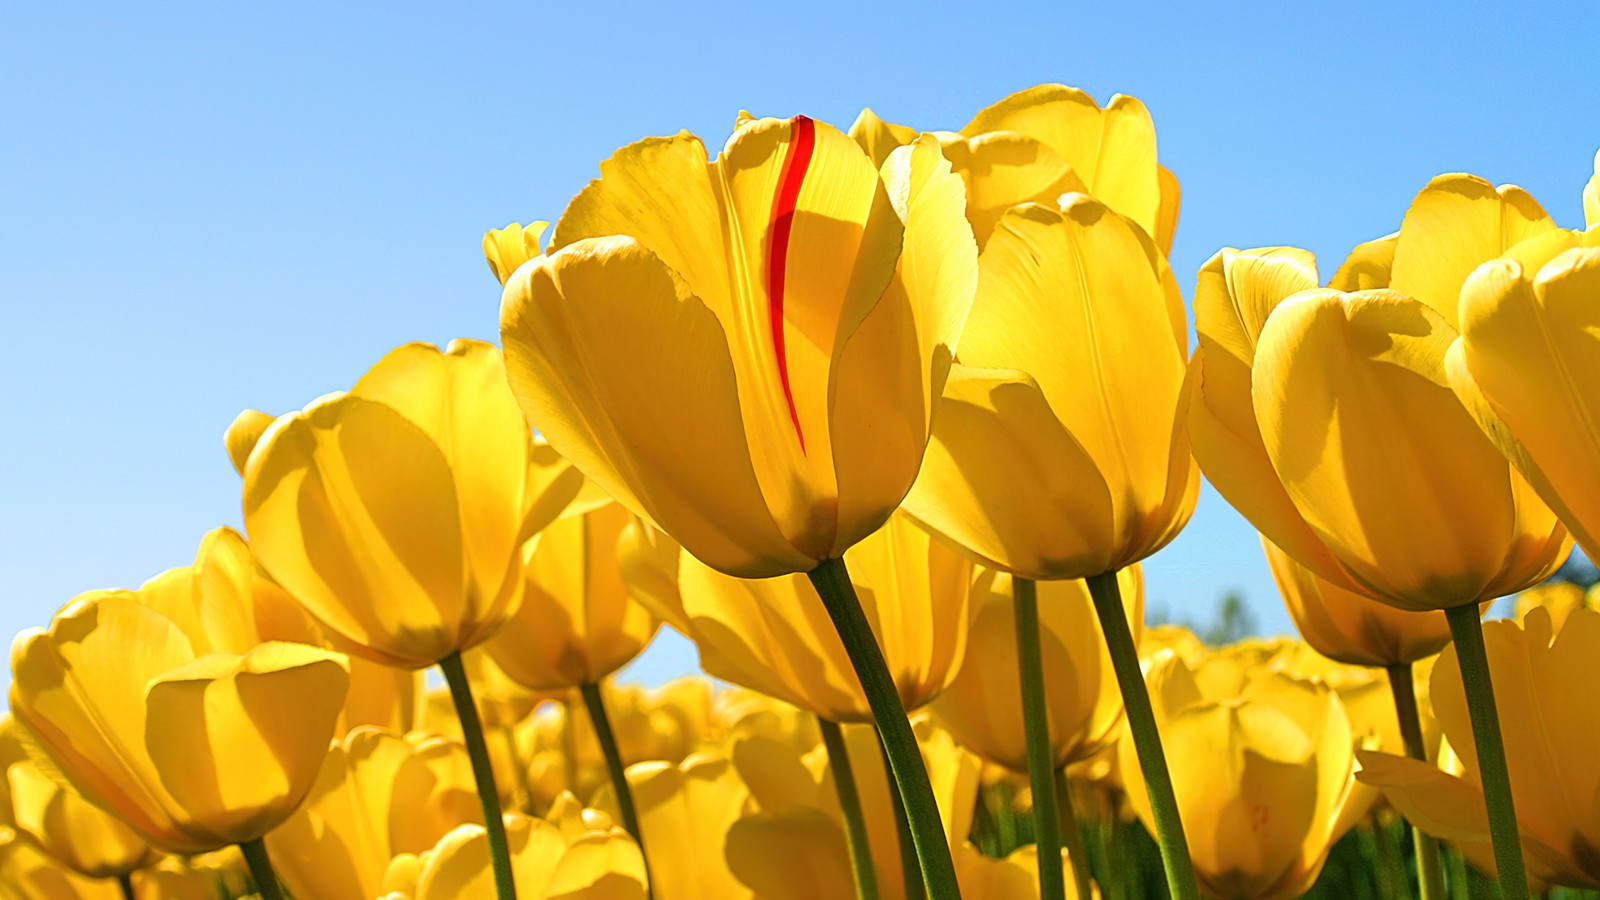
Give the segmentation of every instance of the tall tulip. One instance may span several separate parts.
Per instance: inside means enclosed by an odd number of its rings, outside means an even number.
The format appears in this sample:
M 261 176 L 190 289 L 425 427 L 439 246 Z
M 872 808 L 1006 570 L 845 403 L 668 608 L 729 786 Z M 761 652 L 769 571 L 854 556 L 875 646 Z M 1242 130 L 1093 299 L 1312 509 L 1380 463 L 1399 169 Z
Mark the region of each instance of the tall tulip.
M 536 505 L 532 436 L 511 393 L 499 351 L 482 341 L 456 340 L 443 352 L 428 344 L 408 344 L 388 353 L 347 393 L 331 394 L 273 422 L 248 456 L 244 474 L 244 518 L 253 549 L 264 568 L 319 621 L 369 658 L 398 668 L 419 669 L 438 664 L 445 674 L 475 769 L 502 900 L 515 897 L 497 790 L 460 653 L 486 641 L 515 611 L 522 595 L 522 546 L 539 525 L 528 511 Z
M 1007 211 L 981 254 L 978 292 L 922 473 L 906 502 L 906 511 L 992 568 L 1012 573 L 1023 700 L 1033 757 L 1030 769 L 1045 895 L 1057 895 L 1062 874 L 1053 865 L 1057 823 L 1041 665 L 1035 580 L 1087 578 L 1148 777 L 1159 783 L 1166 773 L 1159 738 L 1143 701 L 1145 690 L 1115 573 L 1164 547 L 1187 522 L 1197 497 L 1198 477 L 1179 418 L 1187 351 L 1186 314 L 1175 279 L 1164 257 L 1140 225 L 1086 194 L 1067 194 L 1059 206 L 1024 204 Z M 1171 792 L 1154 783 L 1159 831 L 1171 888 L 1189 898 L 1195 889 Z
M 912 818 L 935 898 L 954 895 L 954 876 L 903 710 L 840 560 L 845 550 L 884 524 L 916 477 L 974 284 L 975 248 L 963 215 L 963 188 L 931 136 L 890 154 L 880 170 L 851 139 L 827 125 L 803 117 L 751 120 L 738 128 L 714 162 L 693 135 L 647 139 L 619 150 L 557 221 L 549 254 L 524 263 L 505 285 L 500 321 L 512 387 L 530 420 L 555 448 L 614 497 L 717 570 L 746 578 L 808 572 L 841 633 L 870 698 Z
M 1499 251 L 1507 236 L 1544 227 L 1527 195 L 1464 176 L 1443 176 L 1430 184 L 1409 211 L 1396 240 L 1390 285 L 1410 285 L 1415 297 L 1391 288 L 1346 292 L 1319 288 L 1312 255 L 1292 248 L 1219 252 L 1203 269 L 1195 303 L 1200 345 L 1192 364 L 1189 427 L 1196 457 L 1217 489 L 1273 543 L 1326 582 L 1406 611 L 1444 610 L 1453 635 L 1465 654 L 1481 644 L 1478 604 L 1540 582 L 1559 566 L 1571 545 L 1564 528 L 1482 434 L 1448 387 L 1446 352 L 1457 336 L 1443 298 L 1461 283 L 1473 255 Z M 1499 734 L 1481 656 L 1468 656 L 1484 759 L 1495 759 Z M 1503 829 L 1513 821 L 1508 781 L 1490 775 Z M 1515 844 L 1504 841 L 1502 871 L 1519 871 Z M 1521 878 L 1509 874 L 1507 891 L 1521 889 Z
M 349 680 L 343 656 L 304 644 L 264 643 L 241 655 L 196 652 L 197 640 L 132 592 L 102 591 L 80 596 L 56 615 L 48 630 L 34 629 L 19 634 L 12 651 L 11 709 L 34 761 L 71 785 L 89 801 L 114 813 L 150 844 L 173 853 L 197 853 L 239 844 L 269 900 L 278 895 L 261 838 L 293 813 L 312 786 L 327 749 Z

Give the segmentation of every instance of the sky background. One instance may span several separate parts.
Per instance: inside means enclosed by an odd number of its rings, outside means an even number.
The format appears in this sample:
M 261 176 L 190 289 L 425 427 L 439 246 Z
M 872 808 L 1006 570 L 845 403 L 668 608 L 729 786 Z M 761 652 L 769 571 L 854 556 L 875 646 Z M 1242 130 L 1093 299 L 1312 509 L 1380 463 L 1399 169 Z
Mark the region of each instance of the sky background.
M 127 586 L 191 559 L 205 530 L 240 523 L 240 484 L 223 451 L 222 431 L 245 406 L 281 413 L 353 382 L 391 347 L 413 340 L 496 339 L 499 290 L 480 253 L 481 233 L 509 222 L 555 218 L 613 150 L 638 138 L 689 129 L 719 148 L 741 107 L 762 115 L 808 114 L 846 127 L 865 104 L 887 119 L 930 130 L 961 128 L 979 108 L 1041 81 L 1078 85 L 1104 103 L 1117 91 L 1142 98 L 1158 125 L 1160 159 L 1181 178 L 1184 204 L 1171 262 L 1189 298 L 1197 269 L 1218 247 L 1293 244 L 1316 252 L 1326 279 L 1352 245 L 1393 231 L 1414 194 L 1435 174 L 1460 170 L 1527 187 L 1564 226 L 1582 225 L 1580 194 L 1600 142 L 1600 4 L 1360 4 L 873 4 L 854 1 L 795 4 L 7 4 L 0 14 L 0 326 L 10 338 L 0 363 L 0 638 L 37 624 L 82 590 Z M 1242 591 L 1265 634 L 1291 630 L 1251 529 L 1208 488 L 1187 531 L 1147 565 L 1150 605 L 1176 617 L 1207 620 L 1224 591 Z M 651 684 L 695 668 L 693 646 L 667 636 L 627 673 Z

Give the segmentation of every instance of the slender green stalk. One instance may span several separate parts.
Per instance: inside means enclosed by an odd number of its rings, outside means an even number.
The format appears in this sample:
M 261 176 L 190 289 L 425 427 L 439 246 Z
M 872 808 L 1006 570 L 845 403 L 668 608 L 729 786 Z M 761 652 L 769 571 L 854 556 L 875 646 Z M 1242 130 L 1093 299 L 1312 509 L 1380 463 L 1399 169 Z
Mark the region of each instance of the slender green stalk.
M 129 873 L 125 873 L 117 876 L 118 884 L 124 900 L 136 900 L 136 896 Z
M 1406 754 L 1411 758 L 1428 762 L 1427 752 L 1421 729 L 1420 717 L 1415 693 L 1412 663 L 1389 664 L 1387 670 Z M 1444 900 L 1445 895 L 1443 871 L 1438 841 L 1413 825 L 1412 830 L 1419 880 L 1421 900 Z
M 1015 808 L 1014 790 L 1009 780 L 1001 779 L 993 787 L 998 809 L 997 813 L 999 824 L 1000 848 L 999 856 L 1003 858 L 1016 849 L 1022 843 L 1017 828 L 1017 819 Z
M 1472 603 L 1444 610 L 1454 641 L 1473 731 L 1502 896 L 1503 900 L 1527 900 L 1529 894 L 1511 785 L 1485 648 L 1478 603 Z
M 896 827 L 896 836 L 905 895 L 910 900 L 921 900 L 927 896 L 926 886 L 904 802 L 897 790 L 890 790 L 891 801 Z M 886 772 L 892 773 L 892 767 L 880 733 L 879 746 Z
M 1400 848 L 1396 846 L 1388 831 L 1375 814 L 1369 817 L 1369 834 L 1363 835 L 1363 845 L 1370 842 L 1375 863 L 1374 867 L 1378 885 L 1378 896 L 1384 900 L 1402 900 L 1409 895 Z
M 1090 859 L 1081 825 L 1077 817 L 1065 766 L 1055 769 L 1055 790 L 1058 801 L 1060 825 L 1063 840 L 1074 875 L 1077 897 L 1086 900 L 1091 899 L 1091 872 Z
M 269 858 L 267 850 L 261 838 L 239 844 L 261 900 L 283 900 L 284 896 Z M 131 882 L 127 889 L 131 891 Z
M 581 685 L 579 690 L 592 723 L 605 760 L 625 829 L 635 840 L 645 861 L 647 884 L 653 884 L 649 879 L 649 865 L 633 795 L 626 776 L 626 770 L 603 699 L 600 686 L 596 684 Z M 653 885 L 650 892 L 653 897 Z
M 1013 577 L 1014 620 L 1027 759 L 1033 800 L 1032 813 L 1037 854 L 1041 900 L 1054 900 L 1065 896 L 1064 874 L 1060 855 L 1061 839 L 1055 792 L 1054 762 L 1050 744 L 1048 709 L 1046 702 L 1036 584 L 1031 578 Z
M 443 658 L 439 664 L 450 692 L 462 730 L 464 743 L 471 763 L 485 823 L 498 900 L 516 900 L 516 890 L 499 796 L 481 723 L 459 650 Z
M 938 808 L 914 733 L 911 728 L 895 684 L 858 599 L 843 559 L 823 560 L 808 574 L 840 637 L 871 708 L 898 793 L 902 799 L 924 880 L 932 900 L 952 900 L 961 896 Z
M 1086 578 L 1106 642 L 1124 703 L 1128 725 L 1147 788 L 1169 890 L 1173 900 L 1199 900 L 1199 891 L 1165 756 L 1120 592 L 1115 571 Z
M 834 776 L 835 786 L 846 827 L 846 834 L 857 897 L 861 900 L 875 900 L 879 896 L 868 834 L 853 770 L 840 726 L 832 721 L 818 717 L 819 728 Z

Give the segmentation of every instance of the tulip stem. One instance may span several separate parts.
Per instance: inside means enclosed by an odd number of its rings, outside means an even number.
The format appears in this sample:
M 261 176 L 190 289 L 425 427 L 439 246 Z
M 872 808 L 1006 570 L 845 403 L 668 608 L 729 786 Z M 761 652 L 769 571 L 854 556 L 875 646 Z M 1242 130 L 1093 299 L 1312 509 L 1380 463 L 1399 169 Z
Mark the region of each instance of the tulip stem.
M 1124 704 L 1128 726 L 1146 785 L 1168 885 L 1173 900 L 1199 900 L 1199 891 L 1168 767 L 1136 648 L 1126 616 L 1116 571 L 1094 575 L 1086 579 L 1106 642 Z
M 484 818 L 498 900 L 516 900 L 516 889 L 498 791 L 480 719 L 459 651 L 454 651 L 439 662 L 453 701 L 461 727 L 464 742 L 471 764 Z
M 1061 846 L 1060 822 L 1056 806 L 1054 767 L 1044 680 L 1036 583 L 1032 579 L 1014 576 L 1012 580 L 1016 639 L 1027 760 L 1032 794 L 1032 816 L 1037 853 L 1040 896 L 1044 900 L 1056 900 L 1065 896 L 1064 875 L 1060 852 Z
M 842 558 L 824 560 L 808 574 L 831 619 L 849 657 L 875 719 L 889 767 L 903 804 L 930 900 L 956 900 L 960 895 L 949 847 L 940 814 L 914 732 L 909 725 L 901 698 L 855 591 Z
M 1406 755 L 1414 759 L 1427 762 L 1428 756 L 1421 728 L 1420 717 L 1415 691 L 1412 663 L 1391 663 L 1387 669 Z M 1413 825 L 1412 830 L 1415 847 L 1421 900 L 1444 900 L 1445 894 L 1443 871 L 1438 841 Z
M 1003 859 L 1020 846 L 1021 842 L 1018 832 L 1015 808 L 1015 791 L 1008 778 L 1003 778 L 994 785 L 993 792 L 998 812 L 999 852 L 998 856 Z
M 819 728 L 834 777 L 835 786 L 844 819 L 854 881 L 858 900 L 876 900 L 879 896 L 868 834 L 852 766 L 840 725 L 825 718 L 818 717 Z
M 605 705 L 599 683 L 581 685 L 579 690 L 592 723 L 605 760 L 625 829 L 635 840 L 645 861 L 647 884 L 654 884 L 648 880 L 649 865 L 633 795 L 626 774 L 626 768 Z M 649 893 L 653 897 L 653 886 Z
M 283 900 L 283 894 L 263 840 L 258 838 L 239 844 L 261 900 Z M 127 887 L 131 889 L 131 882 Z
M 1081 825 L 1076 813 L 1065 766 L 1055 770 L 1055 781 L 1063 840 L 1074 875 L 1077 898 L 1081 900 L 1092 900 L 1090 859 Z
M 928 895 L 904 802 L 898 790 L 890 791 L 891 805 L 896 827 L 897 846 L 901 867 L 904 892 L 908 900 L 921 900 Z M 892 769 L 885 745 L 880 734 L 878 743 L 885 771 L 892 774 Z
M 1454 642 L 1473 731 L 1500 886 L 1503 900 L 1527 900 L 1529 894 L 1510 779 L 1482 631 L 1481 610 L 1476 602 L 1444 610 Z
M 136 895 L 132 883 L 130 873 L 123 873 L 117 877 L 119 887 L 123 896 L 124 900 L 136 900 Z

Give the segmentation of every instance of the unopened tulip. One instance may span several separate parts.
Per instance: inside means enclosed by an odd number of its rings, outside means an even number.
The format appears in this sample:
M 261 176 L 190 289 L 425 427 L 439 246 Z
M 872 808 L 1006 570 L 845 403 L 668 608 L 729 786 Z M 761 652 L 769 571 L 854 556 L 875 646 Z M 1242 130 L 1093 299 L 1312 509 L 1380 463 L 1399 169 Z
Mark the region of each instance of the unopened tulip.
M 193 853 L 257 841 L 292 814 L 317 779 L 349 680 L 343 656 L 302 644 L 264 643 L 241 656 L 224 653 L 198 654 L 190 637 L 178 625 L 127 592 L 104 591 L 81 596 L 56 615 L 49 629 L 24 631 L 12 647 L 11 712 L 44 757 L 40 759 L 92 803 L 115 813 L 151 844 L 171 852 Z
M 1173 781 L 1190 838 L 1191 854 L 1205 893 L 1229 900 L 1266 900 L 1301 896 L 1317 878 L 1332 846 L 1357 820 L 1349 805 L 1353 781 L 1354 749 L 1347 717 L 1334 691 L 1325 684 L 1255 668 L 1240 682 L 1229 664 L 1225 673 L 1208 673 L 1209 659 L 1193 669 L 1173 655 L 1155 663 L 1149 676 L 1159 724 L 1170 742 L 1185 751 L 1173 757 Z M 1129 802 L 1148 827 L 1152 818 L 1141 780 L 1128 778 Z M 1120 762 L 1126 772 L 1137 772 L 1138 761 L 1129 744 L 1122 744 Z
M 1084 759 L 1110 744 L 1122 723 L 1123 704 L 1087 588 L 1081 581 L 1046 581 L 1038 585 L 1045 683 L 1050 687 L 1047 696 L 1051 753 L 1054 769 Z M 962 743 L 988 761 L 1020 773 L 1028 770 L 1022 707 L 1018 689 L 1015 611 L 1009 575 L 983 570 L 973 583 L 975 618 L 969 639 L 969 657 L 975 664 L 964 666 L 948 689 L 933 703 L 932 710 L 940 723 Z M 1121 592 L 1136 638 L 1142 628 L 1144 600 L 1143 579 L 1138 566 L 1120 571 Z
M 1523 852 L 1531 879 L 1554 884 L 1600 890 L 1600 821 L 1593 812 L 1600 801 L 1600 769 L 1593 750 L 1600 738 L 1600 696 L 1581 688 L 1600 675 L 1600 614 L 1586 609 L 1572 610 L 1558 634 L 1548 611 L 1536 606 L 1521 623 L 1494 620 L 1484 625 L 1484 641 L 1494 676 Z M 1489 852 L 1490 829 L 1459 664 L 1454 646 L 1441 653 L 1431 684 L 1432 705 L 1450 746 L 1456 750 L 1464 771 L 1455 776 L 1427 763 L 1378 753 L 1360 753 L 1361 781 L 1380 787 L 1393 805 L 1429 833 L 1458 845 L 1477 863 L 1492 870 L 1495 859 Z

